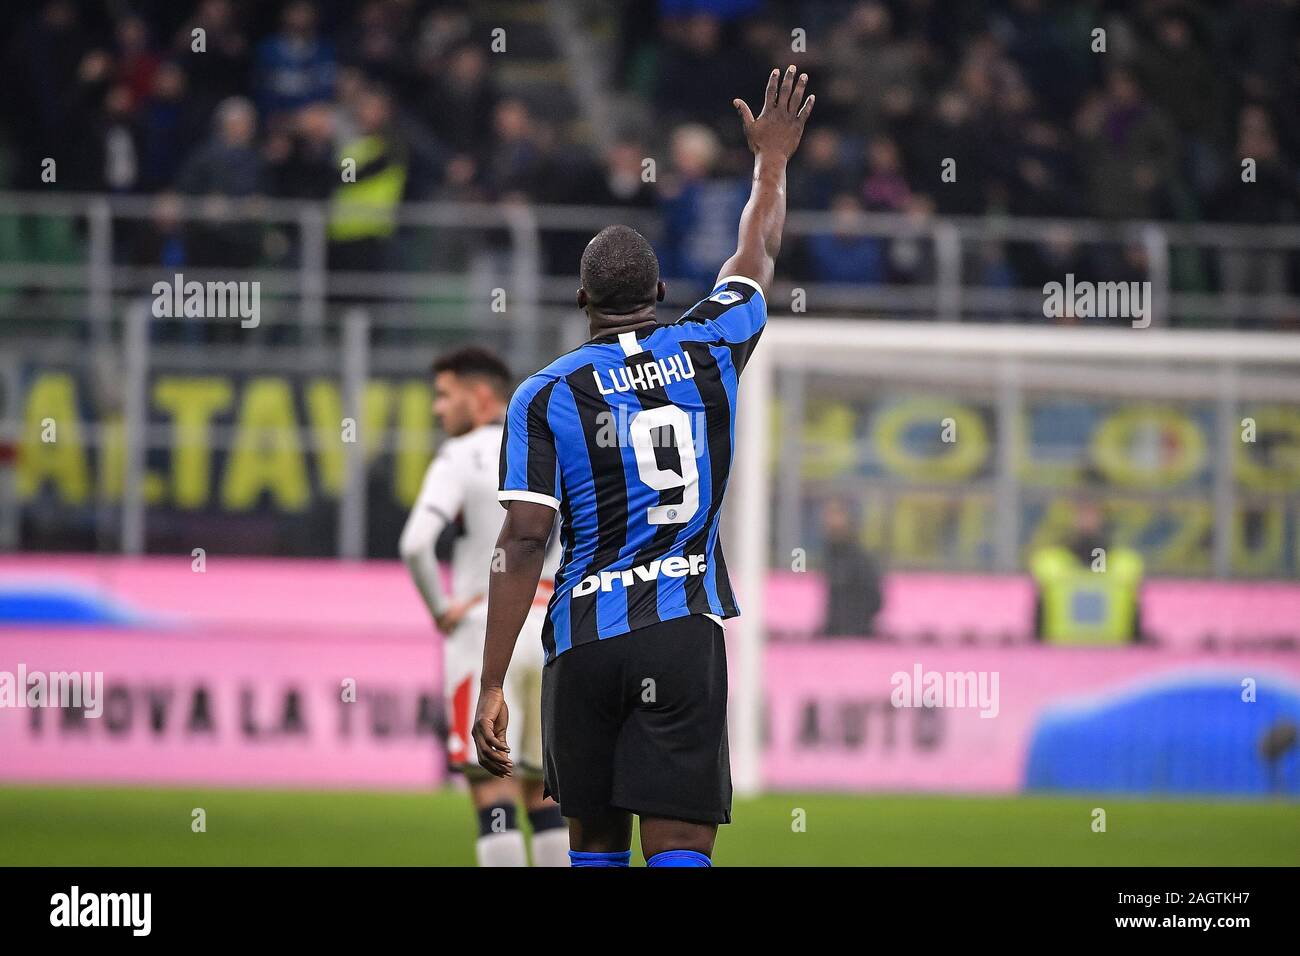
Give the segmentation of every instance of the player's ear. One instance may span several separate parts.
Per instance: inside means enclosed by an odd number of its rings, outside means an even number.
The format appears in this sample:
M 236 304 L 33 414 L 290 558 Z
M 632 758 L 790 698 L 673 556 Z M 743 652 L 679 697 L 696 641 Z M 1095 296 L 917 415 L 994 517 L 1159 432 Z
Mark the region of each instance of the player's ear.
M 664 281 L 660 280 L 657 283 L 656 301 L 660 302 L 664 301 L 666 294 L 666 285 Z
M 577 306 L 581 309 L 586 309 L 589 301 L 588 295 L 585 289 L 580 287 L 576 293 L 576 300 Z

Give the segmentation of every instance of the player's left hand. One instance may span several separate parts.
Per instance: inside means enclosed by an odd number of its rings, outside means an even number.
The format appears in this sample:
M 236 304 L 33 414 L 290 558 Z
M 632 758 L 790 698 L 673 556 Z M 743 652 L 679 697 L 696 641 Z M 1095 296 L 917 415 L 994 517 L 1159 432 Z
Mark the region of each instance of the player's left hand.
M 506 731 L 508 723 L 508 710 L 502 689 L 498 687 L 486 687 L 480 691 L 472 733 L 480 766 L 497 777 L 509 777 L 513 775 L 513 764 L 509 756 L 510 749 L 506 742 Z

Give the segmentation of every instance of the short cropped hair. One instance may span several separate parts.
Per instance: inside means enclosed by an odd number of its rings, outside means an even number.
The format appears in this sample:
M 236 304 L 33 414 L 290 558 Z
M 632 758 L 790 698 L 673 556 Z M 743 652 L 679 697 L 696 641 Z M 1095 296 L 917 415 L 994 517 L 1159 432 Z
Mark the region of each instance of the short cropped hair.
M 580 268 L 580 281 L 592 305 L 606 312 L 626 312 L 655 302 L 659 277 L 659 264 L 653 249 L 644 236 L 626 225 L 613 225 L 605 228 L 594 237 L 583 252 Z
M 430 371 L 433 376 L 446 372 L 465 378 L 477 378 L 488 382 L 501 397 L 508 398 L 511 391 L 512 380 L 510 370 L 503 360 L 486 348 L 470 346 L 440 356 L 432 363 Z

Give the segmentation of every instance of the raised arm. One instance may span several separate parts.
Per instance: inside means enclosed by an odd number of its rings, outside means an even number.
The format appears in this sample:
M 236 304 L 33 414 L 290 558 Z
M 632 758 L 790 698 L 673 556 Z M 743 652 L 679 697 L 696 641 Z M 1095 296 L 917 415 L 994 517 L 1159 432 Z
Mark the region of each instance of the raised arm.
M 748 144 L 755 156 L 752 191 L 740 220 L 737 252 L 722 266 L 718 279 L 740 274 L 751 279 L 766 291 L 773 277 L 775 259 L 779 251 L 786 209 L 786 164 L 798 146 L 807 120 L 815 101 L 815 96 L 804 97 L 808 74 L 800 74 L 796 83 L 796 66 L 790 65 L 782 78 L 780 70 L 773 70 L 769 77 L 763 107 L 757 119 L 743 100 L 732 100 L 741 118 Z

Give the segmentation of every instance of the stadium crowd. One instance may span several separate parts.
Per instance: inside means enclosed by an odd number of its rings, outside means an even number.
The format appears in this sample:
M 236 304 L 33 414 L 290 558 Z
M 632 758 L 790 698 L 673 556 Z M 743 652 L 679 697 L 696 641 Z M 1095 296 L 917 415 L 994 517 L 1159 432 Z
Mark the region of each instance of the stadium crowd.
M 339 199 L 348 191 L 372 204 L 436 198 L 642 207 L 662 221 L 659 248 L 666 275 L 707 280 L 734 232 L 747 166 L 730 96 L 757 101 L 765 69 L 792 60 L 811 72 L 819 89 L 817 121 L 791 174 L 791 208 L 829 211 L 846 226 L 863 210 L 925 218 L 945 214 L 1264 223 L 1300 222 L 1300 6 L 1287 0 L 1109 2 L 1105 0 L 874 0 L 778 3 L 755 0 L 633 0 L 617 7 L 613 98 L 622 124 L 607 137 L 559 120 L 520 89 L 501 90 L 490 49 L 491 5 L 390 0 L 253 3 L 219 0 L 81 3 L 46 0 L 6 25 L 10 91 L 0 116 L 3 187 L 164 195 L 152 229 L 132 237 L 120 254 L 140 264 L 255 265 L 263 255 L 256 228 L 181 229 L 164 199 L 170 195 Z M 929 280 L 935 264 L 925 244 L 879 240 L 838 228 L 790 248 L 780 267 L 788 278 L 827 282 L 909 283 Z M 1026 246 L 990 244 L 971 266 L 984 286 L 1033 286 L 1072 272 L 1127 280 L 1145 275 L 1142 249 L 1086 250 L 1064 233 L 1059 240 Z M 1183 289 L 1287 294 L 1300 288 L 1295 255 L 1242 253 L 1189 259 L 1177 279 Z M 392 224 L 330 221 L 330 264 L 349 269 L 381 268 L 391 251 Z M 356 158 L 357 183 L 339 182 L 342 156 Z M 44 157 L 60 160 L 56 183 L 41 180 Z M 645 157 L 660 157 L 654 183 L 643 177 Z M 956 160 L 955 182 L 940 179 L 946 159 Z M 551 271 L 572 272 L 571 248 Z M 1254 181 L 1243 182 L 1241 163 L 1254 159 Z

